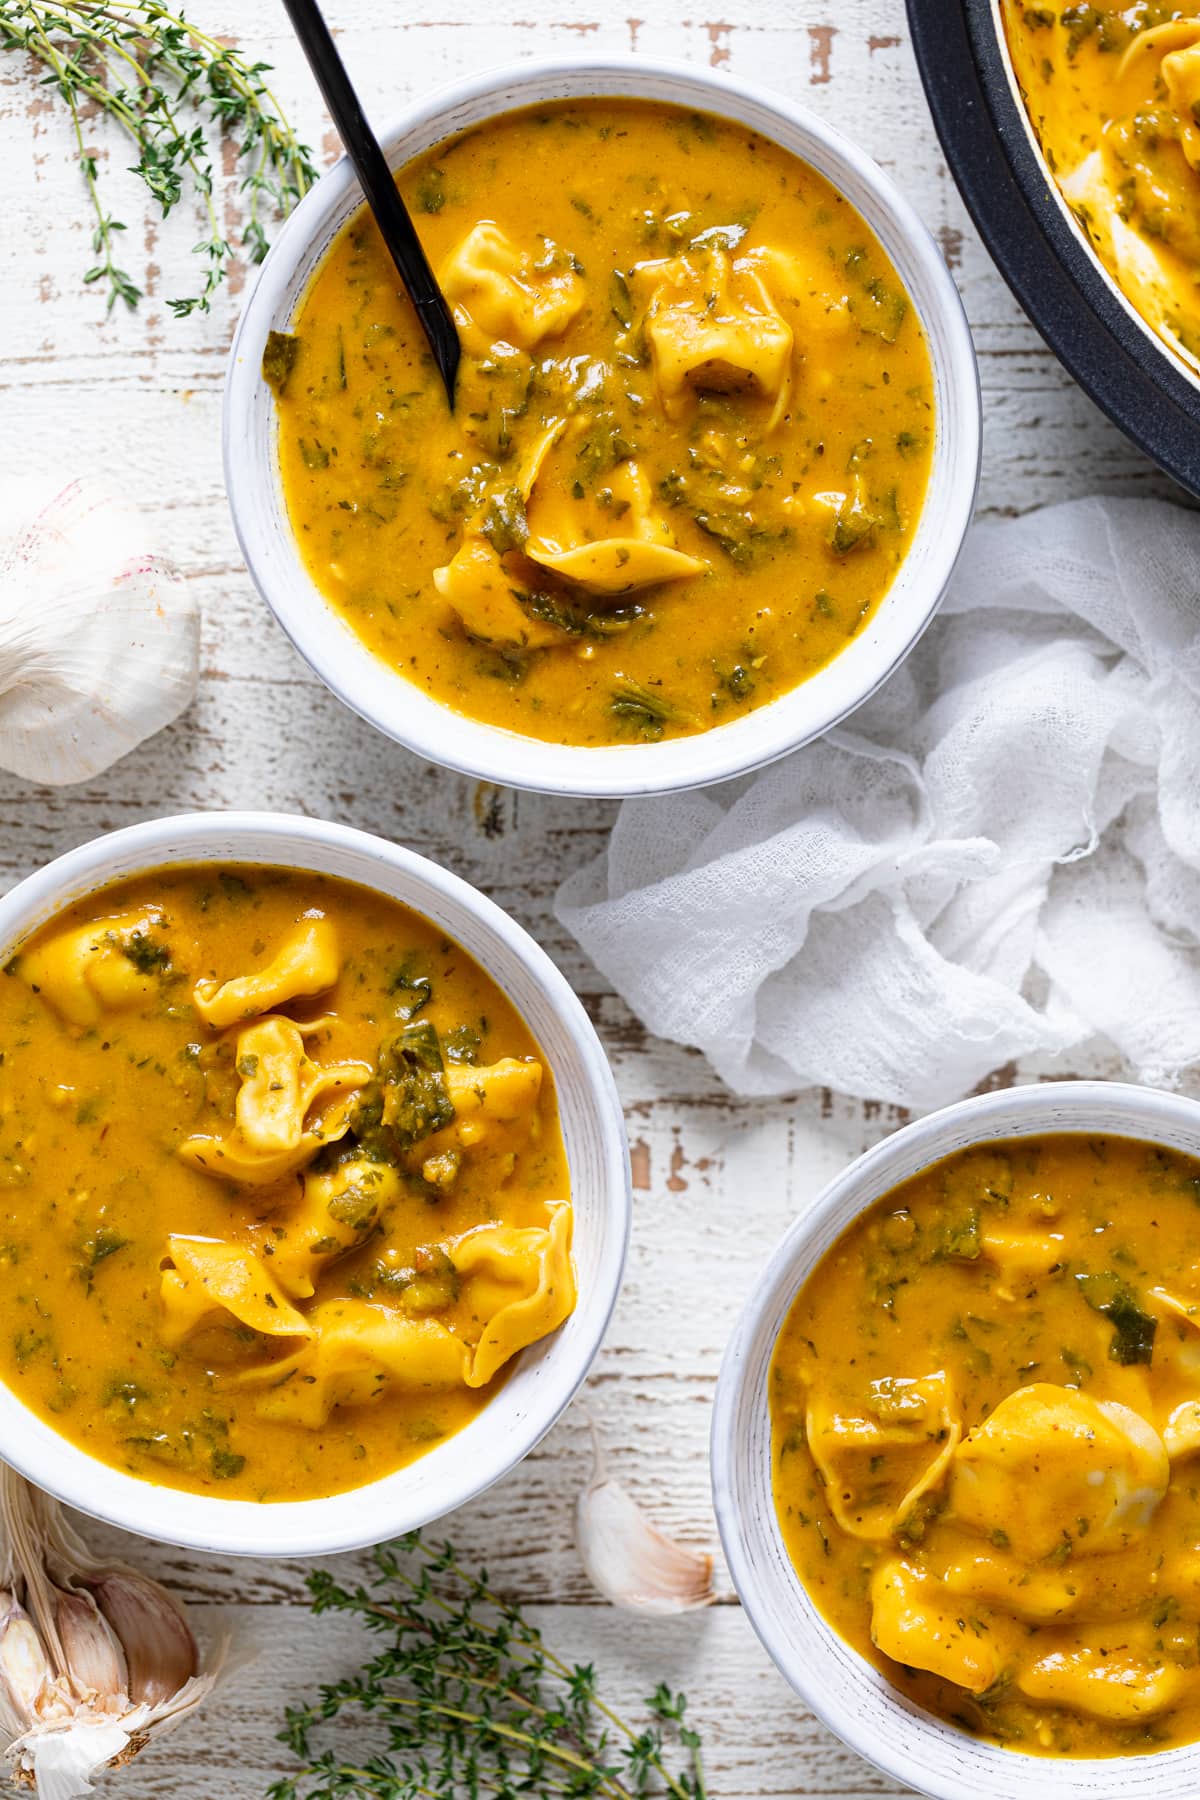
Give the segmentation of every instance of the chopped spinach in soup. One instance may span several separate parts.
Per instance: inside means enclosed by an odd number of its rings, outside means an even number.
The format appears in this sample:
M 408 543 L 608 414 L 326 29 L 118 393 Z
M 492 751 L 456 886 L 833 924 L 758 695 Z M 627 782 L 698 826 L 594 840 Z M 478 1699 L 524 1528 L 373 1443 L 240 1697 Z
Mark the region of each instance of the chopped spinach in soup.
M 245 1500 L 286 1501 L 333 1494 L 389 1474 L 467 1424 L 485 1405 L 515 1353 L 556 1328 L 574 1307 L 569 1182 L 552 1080 L 523 1021 L 486 973 L 430 923 L 386 898 L 332 878 L 265 868 L 198 865 L 143 874 L 79 902 L 22 944 L 0 980 L 0 1380 L 67 1439 L 101 1460 L 151 1482 Z
M 1200 98 L 1200 9 L 1158 0 L 1093 0 L 1049 5 L 1003 0 L 1003 15 L 1014 72 L 1049 169 L 1095 251 L 1143 319 L 1196 371 L 1200 371 Z
M 969 1732 L 1025 1752 L 1084 1757 L 1140 1753 L 1200 1738 L 1200 1161 L 1144 1142 L 1081 1134 L 998 1141 L 958 1153 L 884 1196 L 836 1242 L 801 1289 L 778 1340 L 769 1376 L 775 1500 L 786 1545 L 800 1579 L 829 1623 L 914 1701 Z
M 314 582 L 377 656 L 439 700 L 464 713 L 536 738 L 582 746 L 657 740 L 718 726 L 789 690 L 845 649 L 884 597 L 911 542 L 927 485 L 934 431 L 931 365 L 920 324 L 890 262 L 858 213 L 813 169 L 742 126 L 663 105 L 599 99 L 506 114 L 418 158 L 397 177 L 460 325 L 464 354 L 454 415 L 370 216 L 357 214 L 317 269 L 288 333 L 272 333 L 263 369 L 277 396 L 282 481 L 293 529 Z

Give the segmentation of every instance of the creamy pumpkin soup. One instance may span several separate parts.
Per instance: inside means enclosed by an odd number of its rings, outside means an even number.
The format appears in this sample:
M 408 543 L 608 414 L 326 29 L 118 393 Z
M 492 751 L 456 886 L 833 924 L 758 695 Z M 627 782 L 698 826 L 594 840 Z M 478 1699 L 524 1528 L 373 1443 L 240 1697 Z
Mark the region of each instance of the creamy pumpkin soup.
M 1046 160 L 1063 194 L 1106 267 L 1147 322 L 1192 368 L 1200 367 L 1200 8 L 1160 3 L 1156 0 L 1089 0 L 1086 4 L 1040 5 L 1021 0 L 1001 0 L 1014 71 Z
M 784 1539 L 801 1580 L 829 1623 L 912 1699 L 966 1730 L 1028 1752 L 1088 1757 L 1145 1751 L 1200 1737 L 1200 1162 L 1140 1141 L 1064 1135 L 995 1142 L 953 1156 L 886 1195 L 838 1240 L 800 1291 L 778 1341 L 770 1376 L 775 1498 Z
M 497 118 L 417 159 L 397 177 L 458 322 L 464 353 L 454 414 L 370 216 L 356 215 L 316 271 L 288 333 L 272 333 L 263 368 L 277 395 L 281 476 L 291 523 L 314 582 L 375 654 L 432 696 L 463 713 L 533 737 L 582 746 L 651 740 L 708 730 L 788 691 L 843 650 L 883 599 L 910 544 L 928 482 L 934 427 L 931 363 L 919 322 L 890 261 L 853 207 L 810 167 L 740 126 L 667 106 L 618 100 L 554 104 Z
M 337 1493 L 395 1470 L 459 1429 L 484 1406 L 515 1352 L 557 1328 L 574 1306 L 569 1185 L 552 1080 L 524 1023 L 487 974 L 431 924 L 390 900 L 331 878 L 264 868 L 199 866 L 146 873 L 79 902 L 20 947 L 0 981 L 0 1379 L 68 1439 L 106 1462 L 153 1482 L 243 1499 L 283 1501 Z

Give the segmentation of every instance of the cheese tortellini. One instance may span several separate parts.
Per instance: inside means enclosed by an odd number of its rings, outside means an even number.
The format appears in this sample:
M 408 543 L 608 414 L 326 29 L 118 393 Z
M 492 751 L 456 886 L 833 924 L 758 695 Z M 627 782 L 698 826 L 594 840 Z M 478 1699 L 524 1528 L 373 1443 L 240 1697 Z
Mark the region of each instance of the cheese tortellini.
M 449 1129 L 456 1143 L 467 1147 L 484 1141 L 496 1124 L 514 1121 L 530 1113 L 541 1089 L 543 1074 L 542 1064 L 509 1057 L 491 1065 L 451 1065 L 445 1069 L 446 1086 L 454 1111 L 454 1123 Z M 430 1140 L 427 1147 L 432 1151 L 445 1141 L 439 1136 Z
M 874 1384 L 859 1412 L 845 1414 L 814 1390 L 810 1397 L 806 1421 L 807 1439 L 814 1459 L 826 1481 L 830 1507 L 843 1531 L 868 1540 L 886 1540 L 910 1519 L 923 1497 L 942 1484 L 962 1431 L 944 1370 L 919 1379 L 898 1379 Z
M 703 574 L 708 564 L 678 549 L 667 518 L 653 506 L 649 481 L 636 462 L 628 459 L 617 467 L 602 495 L 590 504 L 573 499 L 569 504 L 531 510 L 529 522 L 532 535 L 525 549 L 529 559 L 590 594 L 618 596 L 640 588 Z M 612 533 L 614 517 L 621 529 Z
M 537 254 L 516 245 L 496 224 L 485 220 L 476 225 L 440 266 L 441 289 L 455 312 L 456 321 L 468 344 L 484 354 L 498 343 L 531 352 L 546 340 L 563 334 L 584 305 L 584 291 L 569 257 L 544 240 Z
M 707 563 L 680 550 L 663 510 L 655 505 L 647 476 L 632 457 L 619 463 L 602 489 L 590 498 L 575 484 L 538 482 L 550 453 L 563 437 L 569 449 L 575 440 L 562 419 L 542 434 L 525 460 L 517 485 L 488 492 L 477 515 L 467 524 L 451 561 L 433 571 L 434 588 L 453 608 L 468 634 L 479 641 L 514 650 L 533 650 L 563 643 L 563 629 L 521 603 L 520 594 L 534 589 L 549 575 L 573 589 L 603 599 L 617 599 L 634 591 L 705 573 Z M 506 510 L 519 544 L 502 551 L 486 533 L 495 506 Z
M 1118 1661 L 1069 1627 L 1079 1615 L 1128 1600 L 1120 1591 L 1113 1595 L 1107 1558 L 1143 1537 L 1167 1491 L 1170 1470 L 1166 1447 L 1154 1427 L 1126 1406 L 1041 1381 L 1012 1392 L 957 1445 L 947 1462 L 945 1506 L 906 1548 L 904 1526 L 893 1526 L 897 1550 L 877 1564 L 871 1586 L 872 1640 L 886 1655 L 979 1695 L 1009 1672 L 1023 1693 L 1113 1720 L 1148 1716 L 1173 1702 L 1178 1681 L 1126 1642 Z M 976 1630 L 969 1621 L 987 1608 L 987 1630 Z M 1048 1648 L 1044 1634 L 1067 1625 Z
M 336 1011 L 305 1023 L 280 1009 L 291 1001 L 335 994 L 341 970 L 336 931 L 319 913 L 301 918 L 257 974 L 196 985 L 194 1004 L 230 1049 L 238 1083 L 228 1129 L 192 1134 L 177 1152 L 192 1169 L 262 1193 L 260 1220 L 251 1241 L 170 1237 L 161 1275 L 162 1341 L 183 1348 L 214 1328 L 243 1336 L 255 1360 L 235 1378 L 264 1418 L 317 1428 L 335 1408 L 366 1405 L 392 1388 L 484 1388 L 518 1352 L 557 1329 L 575 1305 L 570 1205 L 551 1203 L 546 1225 L 483 1224 L 418 1248 L 411 1267 L 391 1247 L 392 1223 L 413 1202 L 424 1210 L 459 1191 L 464 1159 L 498 1150 L 497 1180 L 510 1179 L 522 1144 L 536 1143 L 544 1069 L 538 1060 L 509 1056 L 492 1063 L 447 1059 L 435 1025 L 409 1018 L 381 1041 L 373 1060 L 318 1061 L 312 1040 L 334 1041 L 341 1030 Z M 325 1297 L 321 1283 L 335 1265 L 374 1242 L 380 1247 L 373 1274 L 349 1293 Z
M 1157 1431 L 1128 1407 L 1047 1383 L 1034 1383 L 1005 1397 L 982 1424 L 966 1435 L 954 1459 L 950 1493 L 950 1516 L 960 1525 L 987 1538 L 1019 1521 L 1022 1552 L 1032 1563 L 1051 1554 L 1062 1544 L 1064 1529 L 1071 1533 L 1077 1556 L 1122 1549 L 1145 1528 L 1166 1492 L 1170 1473 L 1166 1452 Z
M 101 919 L 53 937 L 21 956 L 18 966 L 23 977 L 67 1025 L 82 1031 L 97 1026 L 108 1015 L 161 1003 L 164 973 L 174 972 L 174 958 L 161 908 L 148 907 Z
M 308 1058 L 305 1039 L 321 1028 L 322 1020 L 305 1025 L 268 1009 L 327 991 L 337 979 L 340 966 L 335 928 L 326 917 L 300 919 L 265 968 L 255 975 L 197 984 L 193 1001 L 206 1022 L 217 1028 L 253 1017 L 236 1035 L 236 1068 L 241 1082 L 235 1105 L 235 1130 L 221 1134 L 196 1134 L 180 1144 L 179 1155 L 192 1166 L 215 1177 L 253 1186 L 271 1186 L 306 1166 L 322 1148 L 343 1138 L 350 1125 L 347 1105 L 320 1113 L 323 1100 L 352 1093 L 369 1081 L 372 1067 L 361 1060 L 321 1066 Z
M 319 914 L 302 917 L 280 945 L 271 961 L 258 972 L 220 982 L 209 977 L 197 983 L 193 995 L 194 1006 L 207 1024 L 218 1030 L 274 1009 L 296 999 L 320 995 L 335 983 L 340 965 L 337 932 L 331 919 Z
M 546 647 L 559 641 L 561 634 L 551 625 L 534 617 L 520 605 L 513 591 L 513 579 L 500 554 L 481 533 L 467 531 L 449 563 L 434 570 L 433 580 L 436 590 L 453 609 L 468 634 L 479 641 L 513 649 L 533 649 Z
M 658 389 L 668 416 L 678 416 L 695 392 L 745 391 L 783 406 L 790 388 L 794 333 L 774 300 L 756 258 L 734 256 L 720 241 L 698 242 L 678 257 L 638 266 L 631 279 L 631 289 L 644 303 L 644 331 L 651 352 Z
M 1200 171 L 1200 20 L 1180 21 L 1170 40 L 1175 47 L 1165 50 L 1161 63 L 1162 77 L 1179 122 L 1180 140 L 1184 156 L 1193 170 Z M 1149 30 L 1143 37 L 1151 40 L 1155 34 Z
M 170 1347 L 178 1346 L 206 1324 L 228 1319 L 266 1337 L 310 1337 L 313 1329 L 308 1320 L 295 1309 L 274 1278 L 251 1249 L 238 1244 L 192 1239 L 174 1233 L 168 1240 L 168 1252 L 162 1277 L 163 1341 Z
M 360 1062 L 323 1066 L 310 1062 L 305 1050 L 306 1029 L 287 1017 L 269 1015 L 239 1033 L 237 1043 L 237 1067 L 242 1079 L 235 1110 L 236 1127 L 246 1145 L 266 1153 L 294 1150 L 302 1140 L 305 1120 L 313 1106 L 326 1094 L 341 1093 L 364 1085 L 371 1075 L 370 1065 Z
M 556 1330 L 570 1314 L 575 1304 L 575 1288 L 570 1256 L 571 1214 L 568 1205 L 553 1205 L 549 1228 L 488 1227 L 471 1234 L 456 1246 L 451 1257 L 457 1272 L 469 1286 L 468 1303 L 481 1327 L 464 1376 L 469 1387 L 484 1387 L 507 1362 L 525 1347 Z
M 258 1390 L 257 1410 L 264 1418 L 285 1421 L 313 1429 L 323 1426 L 336 1407 L 364 1406 L 378 1400 L 392 1383 L 424 1390 L 451 1389 L 463 1381 L 463 1345 L 446 1327 L 434 1319 L 406 1317 L 388 1309 L 354 1299 L 335 1299 L 319 1304 L 312 1312 L 312 1342 L 285 1361 L 259 1368 L 240 1378 L 244 1386 Z
M 899 1556 L 878 1564 L 871 1582 L 871 1631 L 875 1646 L 899 1663 L 928 1671 L 974 1694 L 985 1692 L 996 1682 L 1003 1668 L 1003 1648 L 993 1634 L 977 1634 L 964 1629 L 961 1602 L 947 1602 L 937 1583 L 924 1577 L 919 1569 Z
M 995 1741 L 1066 1755 L 1117 1754 L 1142 1744 L 1200 1741 L 1200 1259 L 1195 1250 L 1200 1161 L 1157 1145 L 1069 1132 L 966 1148 L 919 1174 L 865 1210 L 803 1284 L 779 1338 L 769 1377 L 776 1503 L 785 1544 L 814 1601 L 853 1646 L 876 1661 L 914 1702 Z
M 0 1333 L 0 1379 L 81 1451 L 145 1482 L 257 1504 L 336 1495 L 388 1477 L 479 1416 L 520 1354 L 561 1328 L 575 1305 L 570 1174 L 551 1070 L 510 998 L 445 930 L 377 889 L 282 865 L 180 864 L 149 870 L 75 903 L 32 935 L 10 960 L 0 994 L 4 1102 L 0 1109 L 0 1178 L 8 1197 L 0 1277 L 9 1329 Z
M 1098 0 L 1082 14 L 1070 7 L 1040 9 L 1005 0 L 1004 8 L 1017 78 L 1052 176 L 1087 238 L 1136 311 L 1194 371 L 1200 367 L 1200 308 L 1196 305 L 1200 256 L 1200 17 L 1166 17 L 1174 8 L 1128 8 L 1116 0 Z
M 395 1306 L 347 1298 L 319 1303 L 309 1316 L 309 1341 L 286 1360 L 260 1366 L 239 1379 L 262 1392 L 257 1406 L 264 1416 L 314 1427 L 322 1425 L 335 1407 L 366 1404 L 382 1396 L 391 1384 L 421 1388 L 485 1387 L 519 1351 L 551 1333 L 569 1316 L 576 1299 L 570 1255 L 571 1210 L 563 1204 L 552 1207 L 549 1227 L 485 1227 L 424 1257 L 437 1276 L 432 1281 L 415 1271 L 410 1286 L 400 1288 Z
M 1119 1647 L 1111 1645 L 1111 1628 L 1095 1633 L 1091 1641 L 1063 1643 L 1030 1660 L 1017 1677 L 1020 1690 L 1032 1700 L 1069 1708 L 1103 1721 L 1126 1726 L 1159 1718 L 1182 1698 L 1190 1685 L 1186 1673 L 1178 1667 L 1162 1666 L 1153 1628 L 1134 1628 Z
M 323 1267 L 363 1242 L 377 1226 L 385 1209 L 400 1198 L 403 1180 L 395 1166 L 373 1161 L 352 1150 L 327 1169 L 308 1168 L 302 1179 L 300 1201 L 280 1214 L 278 1236 L 274 1232 L 267 1246 L 272 1273 L 291 1297 L 311 1299 Z
M 577 453 L 581 424 L 565 414 L 544 430 L 527 454 L 513 486 L 488 488 L 466 522 L 452 558 L 433 572 L 434 585 L 472 638 L 515 653 L 564 644 L 552 607 L 539 611 L 525 600 L 548 576 L 571 592 L 604 602 L 706 574 L 709 562 L 680 548 L 667 512 L 633 451 L 619 457 L 602 485 L 542 478 L 555 445 L 566 466 Z M 815 306 L 811 283 L 793 257 L 767 248 L 736 257 L 722 241 L 699 238 L 677 257 L 641 264 L 628 277 L 661 401 L 667 417 L 680 418 L 700 393 L 737 393 L 771 402 L 772 412 L 761 435 L 771 434 L 791 393 L 795 333 L 784 312 L 828 317 L 838 305 Z M 476 332 L 481 328 L 525 349 L 568 326 L 583 300 L 575 279 L 544 272 L 540 286 L 530 286 L 528 264 L 495 226 L 482 223 L 444 265 L 461 324 Z

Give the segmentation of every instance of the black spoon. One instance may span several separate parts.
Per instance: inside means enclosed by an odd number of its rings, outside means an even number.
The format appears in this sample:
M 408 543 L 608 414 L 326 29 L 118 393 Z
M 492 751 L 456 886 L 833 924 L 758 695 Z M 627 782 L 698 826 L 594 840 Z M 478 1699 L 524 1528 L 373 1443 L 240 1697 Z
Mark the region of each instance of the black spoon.
M 453 411 L 461 346 L 451 310 L 437 282 L 379 144 L 370 127 L 323 16 L 314 0 L 284 0 L 284 5 L 347 152 L 356 171 L 377 224 L 414 307 L 444 383 L 449 405 Z

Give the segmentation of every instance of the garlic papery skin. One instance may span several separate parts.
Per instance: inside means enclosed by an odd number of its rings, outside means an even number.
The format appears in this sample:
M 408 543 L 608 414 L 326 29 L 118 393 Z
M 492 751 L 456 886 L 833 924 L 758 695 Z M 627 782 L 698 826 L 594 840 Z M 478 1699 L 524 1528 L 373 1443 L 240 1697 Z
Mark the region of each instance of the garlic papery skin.
M 58 1504 L 0 1463 L 0 1729 L 8 1736 L 7 1754 L 16 1784 L 36 1788 L 38 1800 L 74 1800 L 93 1791 L 93 1778 L 107 1766 L 121 1766 L 200 1704 L 212 1690 L 218 1671 L 213 1663 L 205 1667 L 183 1611 L 161 1586 L 133 1569 L 95 1557 L 69 1524 Z
M 45 486 L 6 477 L 0 519 L 0 766 L 32 781 L 60 786 L 96 776 L 179 715 L 193 699 L 198 679 L 199 615 L 193 596 L 167 562 L 149 548 L 145 524 L 92 477 L 78 479 L 47 500 Z
M 715 1598 L 712 1587 L 713 1558 L 708 1553 L 696 1552 L 679 1545 L 656 1528 L 626 1490 L 610 1475 L 601 1443 L 593 1425 L 593 1470 L 576 1506 L 576 1543 L 590 1581 L 607 1600 L 624 1610 L 651 1616 L 670 1616 L 709 1606 Z
M 110 1719 L 98 1719 L 74 1723 L 57 1732 L 40 1734 L 36 1739 L 27 1764 L 18 1764 L 14 1774 L 15 1783 L 36 1790 L 37 1800 L 72 1800 L 95 1791 L 90 1777 L 102 1769 L 128 1759 L 129 1735 L 124 1723 Z

